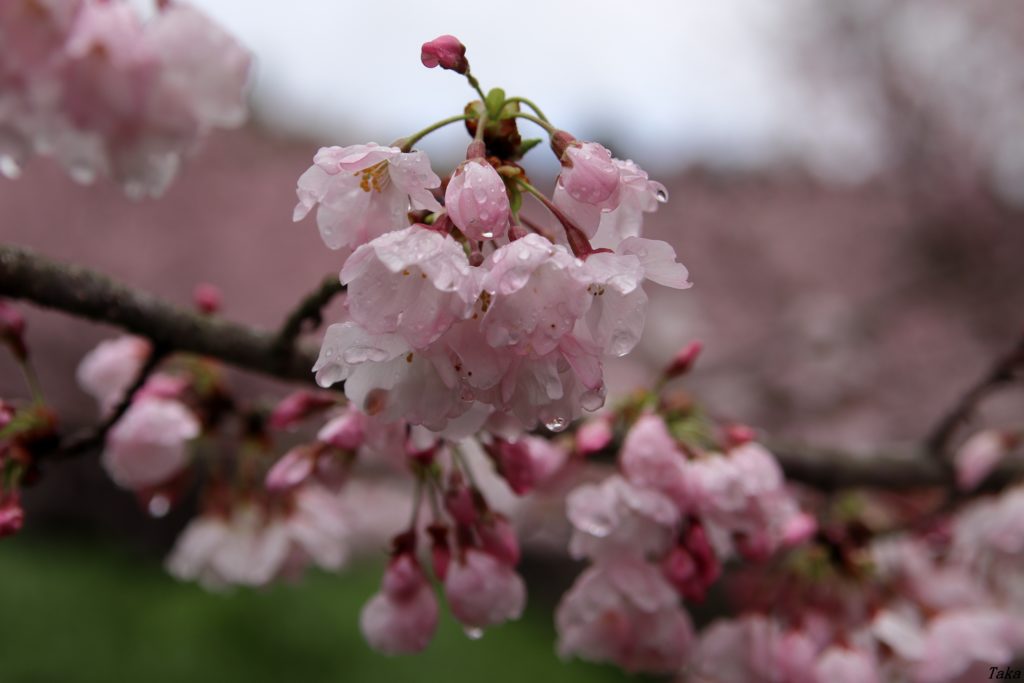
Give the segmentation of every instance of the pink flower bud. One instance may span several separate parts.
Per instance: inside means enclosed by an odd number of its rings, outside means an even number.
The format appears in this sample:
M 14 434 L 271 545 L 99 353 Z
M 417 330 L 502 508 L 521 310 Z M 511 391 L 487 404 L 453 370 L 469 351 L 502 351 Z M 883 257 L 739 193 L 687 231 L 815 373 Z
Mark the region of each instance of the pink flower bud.
M 353 408 L 349 408 L 345 412 L 326 423 L 320 430 L 317 435 L 318 440 L 333 447 L 345 450 L 352 450 L 358 448 L 363 442 L 365 436 L 366 416 Z
M 688 344 L 678 352 L 671 363 L 663 373 L 666 379 L 671 379 L 686 374 L 691 370 L 697 359 L 703 347 L 702 342 L 698 341 L 693 341 Z
M 445 507 L 457 524 L 468 526 L 472 526 L 478 518 L 478 511 L 471 491 L 460 480 L 453 483 L 445 493 L 444 499 Z
M 0 340 L 7 344 L 14 356 L 18 359 L 23 361 L 28 357 L 28 351 L 24 340 L 25 320 L 19 311 L 5 300 L 0 299 Z
M 431 552 L 432 568 L 436 577 L 441 581 L 445 580 L 451 559 L 451 551 L 448 539 L 448 527 L 443 524 L 436 523 L 429 526 L 427 530 L 432 540 Z
M 274 464 L 267 473 L 265 480 L 265 487 L 271 491 L 283 491 L 294 487 L 306 480 L 314 471 L 317 459 L 315 450 L 308 446 L 302 445 L 291 449 Z
M 585 456 L 599 452 L 609 445 L 613 438 L 613 431 L 607 419 L 599 418 L 584 423 L 576 433 L 576 451 Z
M 421 62 L 428 68 L 439 66 L 444 69 L 451 70 L 461 74 L 466 74 L 469 70 L 469 63 L 465 56 L 466 48 L 456 37 L 446 34 L 425 43 L 421 46 Z
M 755 430 L 747 425 L 737 424 L 727 425 L 724 435 L 727 449 L 737 448 L 753 441 L 757 435 Z
M 288 395 L 275 406 L 269 417 L 269 426 L 274 429 L 284 429 L 289 428 L 304 419 L 320 411 L 332 406 L 336 403 L 334 396 L 324 392 L 314 392 L 306 390 L 298 390 Z
M 495 439 L 494 443 L 488 448 L 489 453 L 496 463 L 498 471 L 508 484 L 512 491 L 518 495 L 523 495 L 532 490 L 536 482 L 532 460 L 528 449 L 524 441 L 510 442 L 500 439 Z
M 436 630 L 438 619 L 438 603 L 435 595 L 417 562 L 411 554 L 400 554 L 393 559 L 383 577 L 381 590 L 364 606 L 360 618 L 360 627 L 369 645 L 379 652 L 390 655 L 409 654 L 421 651 L 428 645 Z
M 483 549 L 501 561 L 511 566 L 518 564 L 521 554 L 519 543 L 514 527 L 509 523 L 508 519 L 501 515 L 496 515 L 487 524 L 479 524 L 477 528 Z
M 591 142 L 577 143 L 568 146 L 561 158 L 563 169 L 559 177 L 559 183 L 570 197 L 579 202 L 600 206 L 604 209 L 613 210 L 618 204 L 620 177 L 619 170 L 613 161 L 609 150 L 597 143 Z
M 454 562 L 449 568 L 445 583 L 445 593 L 452 613 L 465 627 L 481 629 L 519 618 L 525 606 L 526 592 L 522 578 L 508 565 L 486 552 L 471 548 L 466 551 L 462 562 Z
M 782 531 L 782 541 L 785 546 L 793 546 L 798 545 L 810 539 L 817 532 L 818 528 L 817 520 L 809 514 L 804 512 L 800 512 L 787 521 Z
M 24 520 L 24 513 L 17 495 L 11 495 L 0 503 L 0 538 L 12 535 L 18 532 L 22 528 Z
M 483 159 L 469 159 L 458 168 L 448 184 L 445 194 L 445 208 L 452 222 L 469 238 L 475 240 L 488 240 L 505 232 L 509 226 L 510 206 L 504 182 L 495 169 Z
M 201 313 L 206 314 L 212 314 L 217 312 L 221 309 L 222 303 L 222 294 L 219 288 L 209 283 L 201 283 L 196 285 L 193 291 L 193 301 Z

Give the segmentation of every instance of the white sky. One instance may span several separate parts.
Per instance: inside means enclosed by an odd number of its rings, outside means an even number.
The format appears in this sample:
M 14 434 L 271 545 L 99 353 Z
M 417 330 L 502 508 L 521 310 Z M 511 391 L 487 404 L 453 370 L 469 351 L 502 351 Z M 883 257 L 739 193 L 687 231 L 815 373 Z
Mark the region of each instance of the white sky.
M 777 41 L 796 0 L 547 0 L 419 2 L 324 0 L 191 0 L 219 20 L 257 54 L 257 72 L 253 101 L 261 120 L 331 145 L 370 140 L 385 143 L 456 112 L 473 96 L 464 80 L 454 73 L 423 68 L 419 61 L 420 44 L 446 32 L 461 38 L 484 89 L 497 86 L 537 101 L 553 122 L 579 136 L 609 140 L 616 155 L 634 157 L 653 170 L 670 168 L 695 158 L 728 163 L 753 164 L 798 150 L 823 170 L 857 175 L 857 161 L 830 162 L 835 146 L 860 150 L 862 134 L 842 119 L 830 115 L 828 128 L 807 123 L 810 107 L 785 76 Z M 458 140 L 454 130 L 439 142 Z M 432 152 L 437 143 L 423 145 Z

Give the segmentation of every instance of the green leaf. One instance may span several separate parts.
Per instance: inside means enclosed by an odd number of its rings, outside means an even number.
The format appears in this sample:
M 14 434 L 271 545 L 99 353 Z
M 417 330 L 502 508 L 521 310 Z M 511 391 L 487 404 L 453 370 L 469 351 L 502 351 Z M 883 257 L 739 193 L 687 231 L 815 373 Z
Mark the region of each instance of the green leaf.
M 514 185 L 509 185 L 511 213 L 517 216 L 522 204 L 522 194 L 518 187 Z
M 518 152 L 521 156 L 525 154 L 537 145 L 543 141 L 542 138 L 532 138 L 521 141 Z
M 506 98 L 505 91 L 500 88 L 492 88 L 487 94 L 485 103 L 487 108 L 488 115 L 493 121 L 498 119 Z

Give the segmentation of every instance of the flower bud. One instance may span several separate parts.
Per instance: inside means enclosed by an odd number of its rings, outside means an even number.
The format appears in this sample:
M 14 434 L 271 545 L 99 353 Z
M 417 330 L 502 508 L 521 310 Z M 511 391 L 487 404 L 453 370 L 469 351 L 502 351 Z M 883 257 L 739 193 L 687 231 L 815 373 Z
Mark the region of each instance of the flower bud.
M 575 439 L 577 452 L 584 456 L 590 455 L 601 451 L 611 443 L 614 435 L 608 420 L 601 418 L 586 421 L 576 432 Z
M 24 339 L 25 321 L 20 312 L 13 306 L 4 300 L 0 300 L 0 340 L 8 346 L 15 357 L 20 361 L 27 360 L 28 352 Z
M 317 459 L 317 452 L 305 444 L 291 449 L 274 464 L 267 473 L 265 480 L 265 487 L 271 491 L 283 491 L 294 487 L 306 480 L 314 471 Z
M 17 495 L 11 495 L 0 502 L 0 538 L 12 535 L 18 532 L 22 528 L 24 520 L 24 513 Z
M 452 563 L 445 581 L 445 593 L 452 613 L 465 627 L 481 629 L 519 618 L 525 606 L 526 595 L 524 581 L 510 566 L 488 553 L 471 547 L 465 553 L 461 561 Z
M 569 196 L 576 201 L 601 207 L 610 210 L 617 206 L 620 177 L 618 168 L 613 161 L 609 150 L 597 143 L 589 142 L 575 142 L 568 145 L 560 158 L 563 168 L 559 178 L 559 183 Z
M 486 523 L 477 526 L 483 549 L 491 554 L 501 561 L 511 566 L 518 564 L 521 554 L 519 543 L 515 530 L 508 520 L 502 515 L 497 514 Z
M 364 606 L 360 618 L 360 627 L 369 645 L 376 650 L 388 655 L 409 654 L 421 651 L 428 645 L 436 630 L 439 610 L 436 597 L 414 556 L 404 552 L 392 560 L 383 577 L 381 590 Z
M 428 68 L 439 66 L 444 69 L 451 70 L 461 74 L 466 74 L 469 70 L 469 63 L 465 56 L 466 48 L 456 37 L 446 34 L 425 43 L 421 46 L 421 62 Z
M 679 351 L 673 359 L 671 363 L 665 370 L 663 374 L 666 379 L 672 379 L 686 374 L 691 370 L 697 359 L 703 347 L 702 341 L 693 341 L 688 344 Z
M 291 427 L 300 421 L 314 414 L 335 404 L 335 397 L 325 392 L 314 392 L 306 390 L 298 390 L 284 398 L 275 406 L 270 415 L 268 421 L 270 428 L 281 430 Z
M 217 312 L 221 309 L 222 303 L 222 294 L 219 288 L 209 283 L 200 283 L 193 289 L 193 301 L 201 313 L 206 314 L 212 314 Z
M 483 159 L 473 158 L 466 161 L 458 168 L 448 184 L 445 194 L 445 208 L 452 222 L 469 238 L 475 240 L 487 240 L 503 233 L 509 225 L 510 205 L 503 180 L 494 168 Z

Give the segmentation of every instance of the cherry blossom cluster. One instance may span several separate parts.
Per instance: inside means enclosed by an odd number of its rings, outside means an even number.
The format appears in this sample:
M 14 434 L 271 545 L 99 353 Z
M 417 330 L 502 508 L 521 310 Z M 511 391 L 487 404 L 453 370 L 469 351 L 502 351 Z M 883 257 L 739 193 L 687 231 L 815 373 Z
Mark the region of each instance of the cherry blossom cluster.
M 788 563 L 753 579 L 734 596 L 744 614 L 734 619 L 719 619 L 703 631 L 681 681 L 735 683 L 747 680 L 788 680 L 821 683 L 828 681 L 947 683 L 993 678 L 992 672 L 1017 660 L 1024 652 L 1024 604 L 1020 590 L 1024 552 L 1021 516 L 1024 491 L 1017 487 L 991 499 L 978 501 L 926 533 L 899 532 L 875 535 L 865 542 L 866 522 L 849 518 L 838 527 L 830 523 L 818 542 L 794 554 Z
M 424 152 L 411 149 L 419 134 L 385 147 L 374 143 L 320 149 L 298 183 L 297 221 L 313 210 L 324 243 L 345 257 L 339 278 L 347 287 L 348 320 L 329 326 L 315 370 L 318 382 L 326 388 L 343 381 L 347 397 L 366 412 L 392 420 L 400 418 L 457 437 L 485 428 L 503 432 L 529 430 L 541 422 L 554 432 L 563 429 L 584 410 L 600 409 L 606 396 L 601 358 L 628 354 L 642 336 L 646 305 L 645 280 L 676 288 L 690 287 L 687 272 L 668 243 L 641 237 L 643 217 L 667 197 L 664 188 L 632 162 L 616 159 L 599 143 L 579 141 L 541 119 L 561 168 L 551 199 L 535 189 L 518 161 L 531 145 L 522 141 L 515 123 L 523 115 L 516 100 L 497 88 L 459 117 L 474 136 L 465 160 L 441 183 Z M 441 58 L 447 42 L 424 45 L 424 64 L 463 66 L 459 56 Z M 524 195 L 536 200 L 545 218 L 528 219 L 523 206 Z
M 251 57 L 235 40 L 196 8 L 181 2 L 158 2 L 154 16 L 144 23 L 134 8 L 125 0 L 9 0 L 0 7 L 0 170 L 11 176 L 35 153 L 56 158 L 76 179 L 87 183 L 97 176 L 110 176 L 132 196 L 161 195 L 175 174 L 183 154 L 191 151 L 210 129 L 236 127 L 246 119 L 245 92 Z
M 780 468 L 771 453 L 751 439 L 749 430 L 733 426 L 724 430 L 721 444 L 712 442 L 701 415 L 691 411 L 653 410 L 648 397 L 641 406 L 626 406 L 617 418 L 617 431 L 624 434 L 617 457 L 619 472 L 597 483 L 580 485 L 567 496 L 567 513 L 573 528 L 569 554 L 592 563 L 563 598 L 556 615 L 561 655 L 615 663 L 628 671 L 670 673 L 682 669 L 693 643 L 693 626 L 682 602 L 701 602 L 721 576 L 723 563 L 736 558 L 762 563 L 778 551 L 804 542 L 816 532 L 816 520 L 802 510 L 786 487 Z M 590 449 L 604 449 L 612 442 L 614 431 L 604 422 L 579 432 Z M 686 352 L 678 369 L 692 362 L 692 353 Z

